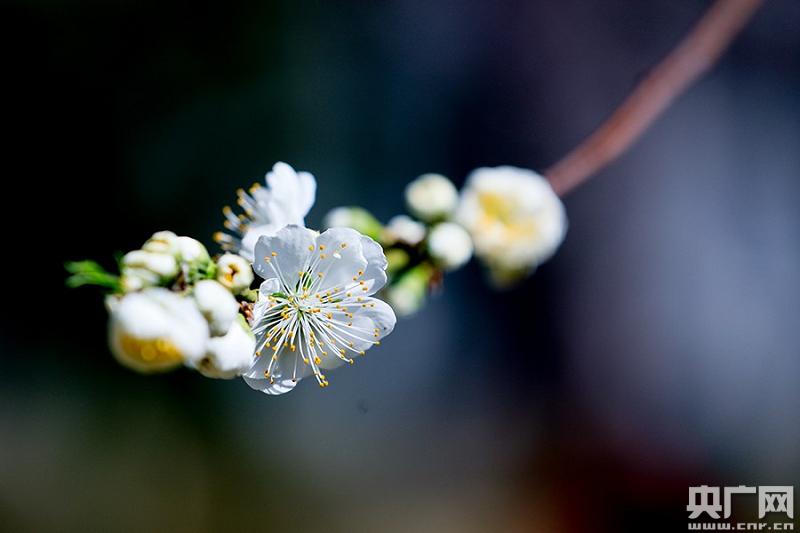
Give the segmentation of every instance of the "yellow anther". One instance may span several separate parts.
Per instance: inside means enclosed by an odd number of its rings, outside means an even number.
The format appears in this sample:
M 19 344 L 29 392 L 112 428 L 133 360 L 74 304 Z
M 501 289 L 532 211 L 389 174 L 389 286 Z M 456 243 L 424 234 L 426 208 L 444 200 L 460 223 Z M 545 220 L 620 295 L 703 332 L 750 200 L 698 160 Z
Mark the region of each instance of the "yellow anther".
M 291 339 L 294 335 L 294 331 L 290 331 L 288 335 Z
M 272 358 L 273 361 L 277 360 L 277 355 L 273 355 Z
M 274 252 L 272 252 L 271 255 L 272 257 L 276 257 L 277 254 Z
M 331 319 L 332 317 L 331 313 L 327 313 L 327 315 L 326 315 L 328 319 Z
M 343 356 L 345 354 L 345 350 L 343 348 L 342 350 L 341 348 L 340 352 Z
M 360 352 L 361 355 L 364 355 L 365 353 L 364 349 L 363 351 L 362 349 Z
M 297 382 L 297 378 L 292 378 L 292 382 L 295 383 Z
M 313 244 L 312 246 L 309 246 L 309 250 L 312 251 L 314 250 Z
M 357 297 L 357 301 L 361 302 L 362 300 L 362 298 L 361 297 Z
M 369 288 L 365 286 L 363 287 L 362 288 L 363 291 L 367 291 L 368 289 Z
M 370 303 L 370 307 L 374 307 L 376 305 L 374 303 Z
M 288 343 L 285 342 L 283 345 L 285 348 L 288 347 Z
M 268 370 L 266 371 L 265 372 L 265 377 L 270 377 L 270 374 Z
M 349 360 L 350 364 L 353 364 L 354 362 L 354 361 L 352 358 Z
M 348 297 L 351 297 L 352 295 L 351 291 L 350 293 L 349 291 L 347 294 Z
M 351 278 L 354 280 L 352 281 L 356 281 L 359 279 L 356 277 Z
M 277 351 L 278 347 L 277 346 L 273 346 L 272 349 L 272 351 L 275 351 L 273 352 Z
M 374 332 L 378 333 L 376 332 L 379 332 L 379 330 L 380 329 L 376 328 L 375 327 Z
M 362 279 L 361 281 L 360 279 L 359 284 L 364 285 L 365 283 Z
M 351 326 L 352 326 L 352 324 L 354 323 L 350 322 L 346 325 Z
M 230 214 L 232 211 L 230 207 L 231 206 L 225 206 L 222 208 L 222 212 L 226 215 Z
M 345 308 L 344 306 L 342 309 L 343 312 L 346 312 L 347 310 L 346 306 Z
M 270 258 L 269 257 L 265 257 L 264 260 L 264 261 L 269 262 L 270 260 Z
M 290 349 L 292 352 L 295 351 L 296 347 L 294 344 L 290 346 Z
M 358 275 L 361 276 L 363 275 L 363 270 L 359 270 Z
M 304 274 L 304 272 L 303 271 L 299 271 L 298 274 L 301 278 Z
M 367 304 L 366 303 L 362 303 L 362 307 L 366 308 L 367 306 Z
M 325 385 L 323 382 L 319 382 L 319 386 L 322 387 L 326 386 Z
M 321 362 L 321 360 L 319 356 L 315 356 L 314 362 L 316 363 L 314 364 L 320 364 Z M 323 352 L 323 355 L 327 355 L 327 353 L 325 352 Z
M 353 341 L 352 343 L 351 341 L 349 344 L 350 347 L 353 347 L 354 345 Z
M 374 344 L 376 345 L 380 345 L 380 341 L 375 341 Z
M 324 253 L 320 255 L 321 259 L 325 259 L 326 257 L 326 253 L 325 255 Z
M 319 248 L 320 250 L 324 250 L 325 248 L 325 246 L 324 245 L 320 245 Z
M 266 344 L 266 347 L 270 347 L 271 345 L 268 341 Z
M 346 243 L 342 243 L 341 246 L 342 248 L 346 248 L 347 244 Z
M 256 356 L 260 356 L 261 354 L 261 352 L 260 351 L 256 351 L 255 354 Z

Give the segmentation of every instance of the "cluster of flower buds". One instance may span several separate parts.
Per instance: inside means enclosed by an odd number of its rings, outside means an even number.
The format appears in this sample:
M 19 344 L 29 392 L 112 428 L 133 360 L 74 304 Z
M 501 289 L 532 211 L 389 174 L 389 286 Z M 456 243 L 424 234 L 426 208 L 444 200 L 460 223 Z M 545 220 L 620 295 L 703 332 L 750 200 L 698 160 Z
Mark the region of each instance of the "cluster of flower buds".
M 203 244 L 193 238 L 177 235 L 169 231 L 161 231 L 152 235 L 140 249 L 128 252 L 119 261 L 119 275 L 106 273 L 106 286 L 112 290 L 106 297 L 106 306 L 109 312 L 109 342 L 112 353 L 121 364 L 142 373 L 163 372 L 185 365 L 213 378 L 232 378 L 245 372 L 252 363 L 255 340 L 241 311 L 255 297 L 250 288 L 254 278 L 250 263 L 239 255 L 226 253 L 213 261 Z M 81 277 L 92 271 L 97 272 L 99 267 L 83 262 L 71 265 L 73 285 L 81 284 Z
M 414 314 L 424 305 L 428 294 L 440 283 L 444 273 L 459 269 L 468 263 L 474 255 L 485 267 L 488 281 L 497 288 L 510 288 L 529 275 L 542 263 L 551 257 L 563 240 L 567 229 L 567 219 L 563 204 L 543 177 L 530 170 L 507 166 L 475 169 L 467 178 L 460 193 L 451 180 L 441 174 L 424 174 L 409 183 L 405 190 L 405 200 L 409 215 L 397 215 L 384 225 L 362 207 L 339 207 L 329 212 L 322 221 L 325 227 L 347 226 L 371 236 L 383 246 L 389 262 L 389 282 L 382 293 L 400 315 Z

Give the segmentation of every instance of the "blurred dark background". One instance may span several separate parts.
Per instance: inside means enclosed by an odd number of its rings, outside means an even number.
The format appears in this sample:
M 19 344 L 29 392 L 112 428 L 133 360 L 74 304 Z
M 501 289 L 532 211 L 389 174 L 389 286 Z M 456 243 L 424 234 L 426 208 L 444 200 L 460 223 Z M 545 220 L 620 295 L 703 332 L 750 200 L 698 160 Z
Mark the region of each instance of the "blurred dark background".
M 217 253 L 210 236 L 222 226 L 221 208 L 281 159 L 318 177 L 318 197 L 307 223 L 314 227 L 331 207 L 364 206 L 384 220 L 403 211 L 402 189 L 417 174 L 439 171 L 460 184 L 474 167 L 507 164 L 543 170 L 588 135 L 711 4 L 700 0 L 566 0 L 561 2 L 410 0 L 379 2 L 185 2 L 177 1 L 3 0 L 0 15 L 4 79 L 6 243 L 0 377 L 0 531 L 13 531 L 568 532 L 685 530 L 689 486 L 798 485 L 800 464 L 800 2 L 768 1 L 713 71 L 685 93 L 627 154 L 566 199 L 571 229 L 560 252 L 519 289 L 498 294 L 487 288 L 475 263 L 447 278 L 443 292 L 358 363 L 333 374 L 325 392 L 306 382 L 285 397 L 265 397 L 238 381 L 213 381 L 187 371 L 146 378 L 119 367 L 107 352 L 103 300 L 95 289 L 65 289 L 63 261 L 92 258 L 112 268 L 114 252 L 137 248 L 155 231 L 166 229 L 198 238 Z M 755 498 L 738 497 L 733 517 L 757 522 Z

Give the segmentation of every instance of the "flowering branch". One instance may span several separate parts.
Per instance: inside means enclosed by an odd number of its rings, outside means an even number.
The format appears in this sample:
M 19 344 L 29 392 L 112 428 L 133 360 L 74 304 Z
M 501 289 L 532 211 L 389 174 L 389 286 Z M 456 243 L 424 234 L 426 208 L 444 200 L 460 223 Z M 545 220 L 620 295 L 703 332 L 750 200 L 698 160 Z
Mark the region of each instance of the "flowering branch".
M 755 13 L 764 0 L 717 0 L 681 43 L 649 73 L 613 114 L 589 137 L 546 171 L 544 175 L 550 182 L 557 195 L 563 196 L 590 178 L 619 156 L 636 140 L 679 94 L 711 67 L 718 59 L 740 30 Z

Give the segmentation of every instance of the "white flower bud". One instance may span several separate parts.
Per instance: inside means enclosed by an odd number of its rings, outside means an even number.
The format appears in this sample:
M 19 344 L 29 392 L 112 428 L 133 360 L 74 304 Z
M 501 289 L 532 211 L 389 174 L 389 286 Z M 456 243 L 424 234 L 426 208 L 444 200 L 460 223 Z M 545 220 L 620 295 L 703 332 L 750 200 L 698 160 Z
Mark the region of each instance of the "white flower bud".
M 225 335 L 217 337 L 212 337 L 208 343 L 207 352 L 201 357 L 189 360 L 187 365 L 197 370 L 205 376 L 210 378 L 231 379 L 244 373 L 250 368 L 253 362 L 256 343 L 255 338 L 245 331 L 244 327 L 238 321 L 234 321 Z
M 200 265 L 209 261 L 209 255 L 204 245 L 195 239 L 184 236 L 179 236 L 176 241 L 179 252 L 179 259 L 190 266 Z
M 185 263 L 190 266 L 197 266 L 208 261 L 209 257 L 208 253 L 204 245 L 195 239 L 184 236 L 178 236 L 174 233 L 170 231 L 161 231 L 153 234 L 149 240 L 142 246 L 142 250 L 148 252 L 171 255 L 176 261 Z
M 239 312 L 239 304 L 231 293 L 226 287 L 214 280 L 203 280 L 196 283 L 194 287 L 193 296 L 198 309 L 208 322 L 210 332 L 212 336 L 220 336 L 226 334 Z
M 179 254 L 180 248 L 177 240 L 178 238 L 176 234 L 170 231 L 160 231 L 153 234 L 145 243 L 142 247 L 142 250 L 155 253 L 167 254 L 174 257 Z
M 200 357 L 205 353 L 209 335 L 207 323 L 191 300 L 163 288 L 147 288 L 142 291 L 126 295 L 113 306 L 109 326 L 109 342 L 112 353 L 119 362 L 129 368 L 144 373 L 164 371 L 172 369 L 183 364 L 185 360 Z
M 429 222 L 447 218 L 454 212 L 458 204 L 458 193 L 453 183 L 447 177 L 437 174 L 424 174 L 408 184 L 405 190 L 406 203 L 409 211 L 421 220 Z
M 466 230 L 458 224 L 450 222 L 443 222 L 433 227 L 428 238 L 428 248 L 431 256 L 441 265 L 444 270 L 455 270 L 462 267 L 471 259 L 473 251 L 472 239 Z
M 217 261 L 217 269 L 216 280 L 234 293 L 238 293 L 248 289 L 254 280 L 254 274 L 250 263 L 244 258 L 238 255 L 227 253 L 221 256 Z
M 177 275 L 179 270 L 177 262 L 174 256 L 164 253 L 154 252 L 150 252 L 142 250 L 138 250 L 127 253 L 122 259 L 123 275 L 126 269 L 138 269 L 151 272 L 162 279 L 168 279 Z
M 405 215 L 398 215 L 389 220 L 386 229 L 386 233 L 389 240 L 402 241 L 410 245 L 414 246 L 418 244 L 425 238 L 427 231 L 424 225 Z

